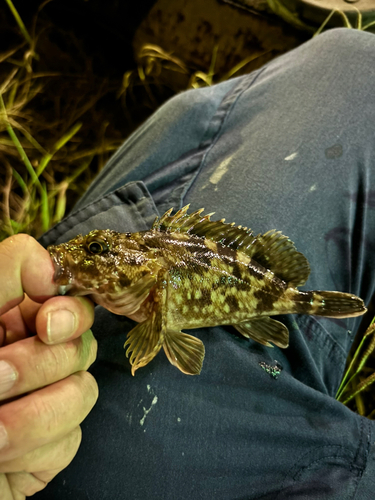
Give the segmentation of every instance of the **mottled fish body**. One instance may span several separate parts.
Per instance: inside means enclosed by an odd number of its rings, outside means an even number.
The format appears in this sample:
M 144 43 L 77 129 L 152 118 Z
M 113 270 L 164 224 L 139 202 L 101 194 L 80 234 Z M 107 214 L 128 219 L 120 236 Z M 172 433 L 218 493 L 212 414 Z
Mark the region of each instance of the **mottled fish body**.
M 162 347 L 171 363 L 187 374 L 200 374 L 204 356 L 204 346 L 200 340 L 180 330 L 220 325 L 232 325 L 243 335 L 268 346 L 274 344 L 283 348 L 288 347 L 289 333 L 285 325 L 269 316 L 289 313 L 310 314 L 339 318 L 363 315 L 366 310 L 362 300 L 354 295 L 340 292 L 314 291 L 300 291 L 296 288 L 306 283 L 310 270 L 307 259 L 297 251 L 289 238 L 274 230 L 255 237 L 249 229 L 220 221 L 210 221 L 210 215 L 202 215 L 202 209 L 188 215 L 186 206 L 172 216 L 172 209 L 156 220 L 150 230 L 136 233 L 120 233 L 109 230 L 93 230 L 86 236 L 78 236 L 67 243 L 48 247 L 55 266 L 55 281 L 60 287 L 60 292 L 72 295 L 87 295 L 95 302 L 117 314 L 123 315 L 140 322 L 129 334 L 125 344 L 132 368 L 132 373 L 152 360 Z

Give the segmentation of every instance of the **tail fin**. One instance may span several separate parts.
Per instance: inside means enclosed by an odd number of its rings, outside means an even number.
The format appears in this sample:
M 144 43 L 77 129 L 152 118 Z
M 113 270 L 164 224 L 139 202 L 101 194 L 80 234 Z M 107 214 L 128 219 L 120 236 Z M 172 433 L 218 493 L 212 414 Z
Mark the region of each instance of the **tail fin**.
M 362 299 L 352 294 L 332 291 L 314 291 L 313 294 L 312 309 L 309 313 L 314 315 L 338 318 L 356 317 L 364 314 L 367 310 Z

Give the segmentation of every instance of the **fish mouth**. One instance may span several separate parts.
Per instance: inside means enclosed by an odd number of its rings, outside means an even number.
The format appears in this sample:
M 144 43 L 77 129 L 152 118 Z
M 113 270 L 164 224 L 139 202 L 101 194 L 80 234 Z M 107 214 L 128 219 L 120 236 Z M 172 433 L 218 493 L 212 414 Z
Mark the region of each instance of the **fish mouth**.
M 59 285 L 58 288 L 58 294 L 61 295 L 66 295 L 70 293 L 68 292 L 72 289 L 73 285 L 69 284 L 67 285 Z
M 47 249 L 49 253 L 54 266 L 53 282 L 59 286 L 57 290 L 59 295 L 66 295 L 72 290 L 73 286 L 73 276 L 68 272 L 69 264 L 66 253 L 65 253 L 54 246 L 48 246 Z

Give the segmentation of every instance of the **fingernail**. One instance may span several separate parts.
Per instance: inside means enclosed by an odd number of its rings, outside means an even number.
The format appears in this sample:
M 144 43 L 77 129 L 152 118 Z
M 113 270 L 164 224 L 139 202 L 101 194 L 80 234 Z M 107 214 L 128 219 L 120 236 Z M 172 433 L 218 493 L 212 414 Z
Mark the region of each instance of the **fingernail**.
M 14 384 L 17 378 L 17 373 L 14 369 L 10 364 L 3 360 L 0 360 L 0 394 L 2 394 L 8 391 Z
M 74 332 L 76 328 L 76 317 L 71 311 L 62 309 L 50 312 L 47 317 L 47 331 L 48 339 L 50 343 L 59 342 L 64 340 L 70 337 Z
M 4 448 L 9 442 L 8 435 L 8 434 L 4 426 L 0 423 L 0 449 Z

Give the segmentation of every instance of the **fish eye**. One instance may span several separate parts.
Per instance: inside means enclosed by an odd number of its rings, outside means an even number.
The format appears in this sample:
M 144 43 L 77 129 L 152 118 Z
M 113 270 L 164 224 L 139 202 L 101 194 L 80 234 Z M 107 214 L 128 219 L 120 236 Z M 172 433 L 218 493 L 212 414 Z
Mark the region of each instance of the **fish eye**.
M 87 247 L 89 252 L 93 254 L 100 254 L 104 252 L 108 249 L 106 244 L 105 243 L 101 241 L 96 240 L 91 242 L 87 245 Z

